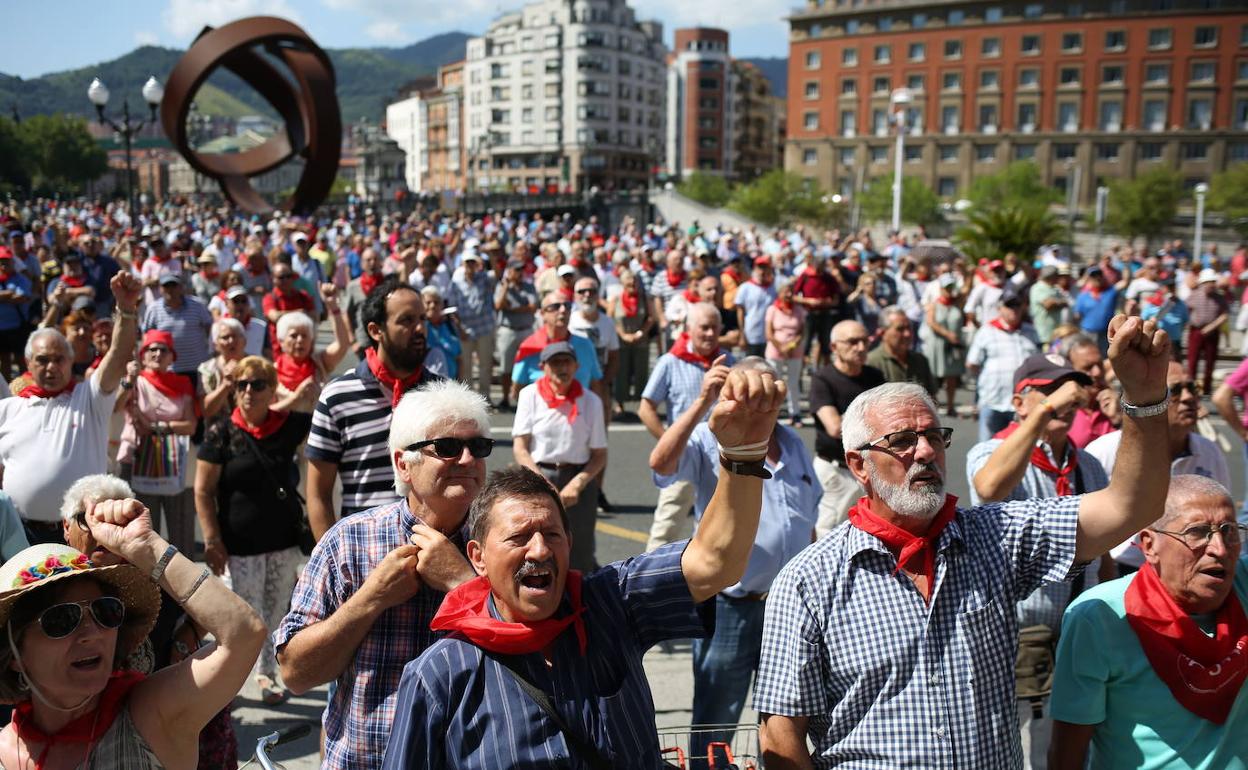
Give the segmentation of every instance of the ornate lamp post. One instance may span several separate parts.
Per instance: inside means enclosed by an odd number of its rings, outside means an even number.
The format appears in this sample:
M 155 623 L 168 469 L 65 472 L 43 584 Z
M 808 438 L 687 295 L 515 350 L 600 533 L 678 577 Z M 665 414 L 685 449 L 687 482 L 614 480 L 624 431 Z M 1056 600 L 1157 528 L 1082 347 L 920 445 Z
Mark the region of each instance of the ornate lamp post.
M 137 214 L 133 183 L 132 152 L 132 140 L 148 123 L 156 121 L 156 110 L 164 95 L 163 85 L 153 75 L 146 82 L 140 91 L 150 110 L 150 118 L 142 120 L 132 120 L 128 107 L 128 100 L 123 99 L 122 118 L 120 123 L 106 116 L 105 109 L 110 97 L 110 91 L 98 77 L 92 81 L 87 91 L 87 96 L 96 109 L 99 122 L 108 126 L 122 137 L 125 144 L 127 196 L 129 207 L 128 215 L 133 219 Z

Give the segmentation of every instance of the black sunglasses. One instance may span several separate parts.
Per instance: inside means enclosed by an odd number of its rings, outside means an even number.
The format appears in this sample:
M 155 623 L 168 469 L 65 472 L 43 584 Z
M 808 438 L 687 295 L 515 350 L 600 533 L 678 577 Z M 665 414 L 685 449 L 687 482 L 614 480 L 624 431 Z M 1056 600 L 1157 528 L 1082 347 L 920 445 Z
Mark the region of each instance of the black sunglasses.
M 592 288 L 587 288 L 585 289 L 580 289 L 576 290 L 576 294 L 595 294 L 597 290 Z
M 551 311 L 556 312 L 562 310 L 570 310 L 573 305 L 569 302 L 561 302 L 557 303 L 552 303 L 542 308 L 543 311 Z
M 432 446 L 434 455 L 442 459 L 457 459 L 462 456 L 465 447 L 467 447 L 472 457 L 478 459 L 486 458 L 491 454 L 495 444 L 495 440 L 487 437 L 476 437 L 465 439 L 454 437 L 443 437 L 435 439 L 418 442 L 405 447 L 409 451 L 416 451 L 428 446 Z
M 1193 395 L 1200 396 L 1203 392 L 1202 388 L 1198 383 L 1190 381 L 1185 381 L 1169 386 L 1169 393 L 1172 398 L 1180 398 L 1185 390 Z
M 37 620 L 44 635 L 51 639 L 58 639 L 70 636 L 80 625 L 84 615 L 84 606 L 89 608 L 96 624 L 104 629 L 117 629 L 123 624 L 125 613 L 125 606 L 118 597 L 105 596 L 88 601 L 53 605 L 39 614 Z
M 253 379 L 249 380 L 236 380 L 234 384 L 235 391 L 243 391 L 249 389 L 256 393 L 263 392 L 268 389 L 269 384 L 266 380 L 260 379 Z

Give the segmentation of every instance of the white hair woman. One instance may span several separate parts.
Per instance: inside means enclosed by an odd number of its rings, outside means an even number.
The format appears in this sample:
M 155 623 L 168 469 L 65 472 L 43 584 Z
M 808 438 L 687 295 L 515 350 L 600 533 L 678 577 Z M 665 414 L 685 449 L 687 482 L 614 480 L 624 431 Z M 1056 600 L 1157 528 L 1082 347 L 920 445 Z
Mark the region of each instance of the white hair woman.
M 435 373 L 454 379 L 458 377 L 460 356 L 463 350 L 458 327 L 452 315 L 446 312 L 444 299 L 439 289 L 434 286 L 426 286 L 421 291 L 426 317 L 426 328 L 430 352 L 439 351 L 445 363 L 441 369 L 437 366 L 436 356 L 431 355 L 426 361 L 426 366 Z
M 213 323 L 209 336 L 217 355 L 200 364 L 198 370 L 203 399 L 203 416 L 207 421 L 233 409 L 233 374 L 237 363 L 245 356 L 246 335 L 245 326 L 236 318 L 224 317 Z
M 315 351 L 316 327 L 311 317 L 301 311 L 285 313 L 277 322 L 276 333 L 281 350 L 275 351 L 274 360 L 277 371 L 279 400 L 276 406 L 281 410 L 292 409 L 310 412 L 328 375 L 339 364 L 350 348 L 350 334 L 346 318 L 338 305 L 336 293 L 325 289 L 322 296 L 333 327 L 334 339 L 322 352 Z

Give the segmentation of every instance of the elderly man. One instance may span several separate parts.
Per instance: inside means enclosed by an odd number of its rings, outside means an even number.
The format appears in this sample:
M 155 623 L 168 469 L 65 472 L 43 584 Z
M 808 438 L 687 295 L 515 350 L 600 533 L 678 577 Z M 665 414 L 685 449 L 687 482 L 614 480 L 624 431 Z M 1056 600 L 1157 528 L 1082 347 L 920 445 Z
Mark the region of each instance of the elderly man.
M 500 352 L 502 397 L 496 406 L 505 412 L 511 408 L 511 367 L 521 343 L 532 334 L 539 305 L 537 290 L 525 274 L 526 264 L 522 258 L 514 258 L 507 263 L 502 279 L 495 288 L 494 307 L 498 314 L 497 343 L 496 347 Z M 521 243 L 516 246 L 515 252 L 521 254 L 528 253 Z
M 115 323 L 110 348 L 97 369 L 85 382 L 77 383 L 72 374 L 72 354 L 68 341 L 54 329 L 37 330 L 28 339 L 26 349 L 30 382 L 12 398 L 0 400 L 0 487 L 11 497 L 26 527 L 30 543 L 61 543 L 59 503 L 66 489 L 80 476 L 106 471 L 110 419 L 127 363 L 132 359 L 136 340 L 137 307 L 143 286 L 127 273 L 117 273 L 109 283 L 116 301 Z
M 469 556 L 479 576 L 449 594 L 432 625 L 452 633 L 406 667 L 384 768 L 555 767 L 652 767 L 660 763 L 651 693 L 641 660 L 646 650 L 662 640 L 705 635 L 710 629 L 712 606 L 698 606 L 743 577 L 758 523 L 768 443 L 784 393 L 784 385 L 757 371 L 734 371 L 724 384 L 710 423 L 724 469 L 694 537 L 586 574 L 568 570 L 569 544 L 565 511 L 555 491 L 529 469 L 513 469 L 494 476 L 472 508 Z
M 520 388 L 536 381 L 543 373 L 540 367 L 540 352 L 551 342 L 568 341 L 575 351 L 578 363 L 576 378 L 585 389 L 596 389 L 595 383 L 602 379 L 602 372 L 593 343 L 586 337 L 571 334 L 569 326 L 574 303 L 556 291 L 547 294 L 540 299 L 540 312 L 541 328 L 529 336 L 518 346 L 512 373 L 512 389 L 517 394 Z
M 751 678 L 756 672 L 761 648 L 765 599 L 775 577 L 786 563 L 812 542 L 822 494 L 809 453 L 799 435 L 791 428 L 776 424 L 767 444 L 765 465 L 770 477 L 764 480 L 761 516 L 744 578 L 720 592 L 716 599 L 715 629 L 710 639 L 693 639 L 694 685 L 692 719 L 694 726 L 736 724 L 744 707 Z M 650 465 L 660 488 L 677 481 L 692 482 L 695 487 L 695 519 L 701 520 L 715 492 L 720 471 L 717 440 L 704 421 L 731 369 L 719 364 L 705 374 L 710 399 L 698 400 L 670 426 L 651 453 Z M 705 758 L 708 741 L 731 741 L 731 733 L 697 733 L 690 748 L 690 757 Z M 732 370 L 763 372 L 773 378 L 779 377 L 769 362 L 756 356 L 739 361 Z
M 667 427 L 699 400 L 714 404 L 716 393 L 708 388 L 706 373 L 717 364 L 732 365 L 731 353 L 721 351 L 719 344 L 720 312 L 708 303 L 697 303 L 690 310 L 685 333 L 675 340 L 670 350 L 658 359 L 643 391 L 638 411 L 639 418 L 655 439 L 661 439 Z M 679 539 L 685 525 L 683 520 L 694 501 L 694 486 L 691 482 L 678 481 L 660 489 L 647 546 L 648 551 Z M 665 405 L 665 415 L 661 419 L 658 409 L 661 404 Z
M 1125 392 L 1124 459 L 1107 489 L 1085 495 L 990 505 L 960 510 L 943 489 L 951 430 L 940 426 L 937 406 L 919 385 L 889 383 L 859 396 L 842 418 L 847 464 L 867 493 L 849 513 L 849 522 L 804 551 L 783 569 L 769 596 L 755 706 L 762 718 L 763 755 L 768 767 L 831 767 L 865 755 L 886 767 L 1018 767 L 1022 764 L 1015 707 L 1014 670 L 1017 626 L 1010 608 L 1043 582 L 1066 579 L 1125 536 L 1159 517 L 1168 482 L 1163 460 L 1147 449 L 1166 439 L 1164 370 L 1170 352 L 1166 335 L 1149 322 L 1119 316 L 1111 327 L 1111 358 Z
M 937 393 L 937 383 L 932 375 L 929 363 L 925 355 L 913 349 L 913 325 L 900 305 L 886 307 L 880 314 L 881 344 L 867 356 L 867 364 L 881 370 L 887 382 L 913 382 L 920 385 L 933 395 Z
M 268 357 L 271 353 L 267 322 L 255 316 L 252 312 L 252 305 L 247 291 L 242 285 L 234 285 L 226 292 L 227 310 L 223 317 L 236 319 L 243 327 L 246 341 L 245 346 L 246 355 L 254 355 Z
M 384 278 L 381 269 L 382 260 L 376 249 L 367 246 L 360 254 L 360 275 L 349 282 L 346 291 L 346 310 L 348 322 L 355 338 L 354 351 L 362 361 L 370 345 L 370 340 L 361 318 L 361 310 L 368 295 Z
M 761 256 L 754 261 L 750 280 L 740 286 L 734 299 L 739 329 L 742 333 L 742 342 L 749 355 L 760 357 L 764 355 L 767 343 L 765 321 L 766 310 L 776 301 L 776 289 L 774 285 L 775 270 L 769 257 Z
M 186 289 L 179 274 L 165 273 L 160 276 L 160 299 L 146 307 L 142 322 L 143 331 L 159 330 L 169 333 L 174 338 L 175 359 L 171 370 L 189 377 L 198 385 L 198 366 L 213 356 L 209 339 L 213 318 L 206 306 L 194 297 L 186 296 Z
M 978 441 L 987 441 L 998 431 L 1006 427 L 1013 418 L 1012 395 L 1012 381 L 1014 373 L 1027 357 L 1040 351 L 1034 328 L 1025 322 L 1026 304 L 1023 297 L 1008 283 L 1001 294 L 997 316 L 976 330 L 967 353 L 966 363 L 968 372 L 976 377 L 979 418 Z
M 1200 390 L 1179 362 L 1171 362 L 1166 371 L 1166 381 L 1170 396 L 1167 418 L 1169 428 L 1167 440 L 1151 447 L 1164 459 L 1171 475 L 1194 474 L 1212 478 L 1225 487 L 1230 488 L 1229 471 L 1225 456 L 1216 443 L 1194 431 L 1200 407 Z M 1086 447 L 1086 451 L 1097 459 L 1109 474 L 1113 473 L 1125 434 L 1121 429 L 1107 434 L 1093 441 Z M 1139 568 L 1144 562 L 1144 555 L 1139 547 L 1139 538 L 1129 538 L 1110 551 L 1118 565 L 1120 574 L 1125 574 Z
M 574 335 L 587 338 L 593 343 L 602 373 L 594 391 L 602 400 L 604 407 L 604 418 L 611 413 L 611 389 L 609 383 L 614 383 L 619 367 L 620 340 L 613 321 L 602 312 L 599 297 L 599 285 L 596 278 L 581 277 L 575 284 L 576 306 L 569 320 L 569 331 Z
M 402 499 L 344 519 L 326 533 L 315 548 L 292 597 L 291 610 L 273 636 L 283 679 L 289 689 L 299 694 L 328 681 L 337 682 L 323 721 L 326 734 L 324 768 L 375 768 L 380 761 L 394 715 L 395 696 L 403 666 L 432 644 L 436 636 L 428 627 L 446 592 L 473 575 L 463 556 L 468 508 L 485 480 L 485 459 L 492 451 L 487 402 L 462 384 L 441 380 L 405 396 L 396 409 L 387 440 L 394 484 Z
M 1077 447 L 1084 448 L 1095 439 L 1116 429 L 1121 420 L 1117 402 L 1117 392 L 1107 386 L 1105 375 L 1105 362 L 1096 339 L 1082 332 L 1065 341 L 1062 347 L 1070 367 L 1087 375 L 1092 383 L 1087 388 L 1088 397 L 1076 410 L 1068 435 L 1070 439 Z
M 457 308 L 462 348 L 459 371 L 460 379 L 471 383 L 474 360 L 476 368 L 476 384 L 478 392 L 488 400 L 492 378 L 496 311 L 494 306 L 495 282 L 484 268 L 481 256 L 473 251 L 464 251 L 461 270 L 452 277 L 450 292 L 446 297 L 446 304 Z
M 1097 586 L 1082 595 L 1066 612 L 1055 667 L 1052 702 L 1054 735 L 1049 764 L 1055 768 L 1149 767 L 1154 768 L 1241 768 L 1248 754 L 1248 712 L 1244 708 L 1244 683 L 1248 675 L 1248 618 L 1248 584 L 1243 574 L 1248 565 L 1238 554 L 1247 528 L 1236 523 L 1234 505 L 1226 489 L 1213 480 L 1192 474 L 1173 477 L 1162 515 L 1140 534 L 1146 563 L 1136 574 Z

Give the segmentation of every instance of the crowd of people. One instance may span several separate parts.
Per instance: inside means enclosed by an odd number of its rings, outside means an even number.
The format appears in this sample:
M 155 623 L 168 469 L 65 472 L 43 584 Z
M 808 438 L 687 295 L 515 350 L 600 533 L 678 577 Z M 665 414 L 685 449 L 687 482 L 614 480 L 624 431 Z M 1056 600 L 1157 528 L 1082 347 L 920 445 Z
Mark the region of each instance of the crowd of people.
M 1248 252 L 1191 254 L 1176 240 L 1154 253 L 1117 246 L 1081 265 L 1057 247 L 973 263 L 946 246 L 895 233 L 738 230 L 494 212 L 478 219 L 435 210 L 380 212 L 356 206 L 309 216 L 251 216 L 201 203 L 170 202 L 132 214 L 116 202 L 31 200 L 0 208 L 0 612 L 6 638 L 0 699 L 15 706 L 0 739 L 0 767 L 192 767 L 236 767 L 230 703 L 249 677 L 268 706 L 327 683 L 322 762 L 329 768 L 657 767 L 655 707 L 641 661 L 648 648 L 693 638 L 693 720 L 692 767 L 727 766 L 721 749 L 753 697 L 766 767 L 902 766 L 1221 767 L 1248 754 L 1248 707 L 1236 700 L 1248 671 L 1248 573 L 1237 570 L 1248 519 L 1233 503 L 1227 454 L 1207 427 L 1206 396 L 1248 450 L 1248 362 L 1214 387 L 1214 367 L 1232 329 L 1247 328 Z M 594 538 L 610 462 L 609 424 L 635 418 L 656 440 L 648 460 L 658 497 L 645 554 L 603 565 Z M 946 493 L 952 418 L 973 418 L 979 433 L 966 458 L 969 506 Z M 487 478 L 492 415 L 513 412 L 509 466 Z

